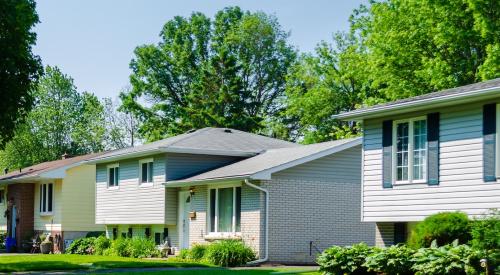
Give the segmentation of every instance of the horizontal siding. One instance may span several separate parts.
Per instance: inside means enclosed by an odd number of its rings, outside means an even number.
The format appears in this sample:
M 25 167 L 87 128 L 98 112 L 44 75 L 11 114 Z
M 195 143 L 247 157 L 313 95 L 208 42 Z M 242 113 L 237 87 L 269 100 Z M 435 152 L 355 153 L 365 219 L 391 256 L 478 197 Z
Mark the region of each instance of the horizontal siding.
M 361 175 L 360 171 L 361 167 L 361 146 L 356 146 L 354 147 L 316 160 L 314 160 L 273 174 L 273 178 L 280 179 L 306 179 L 333 180 L 334 182 L 351 183 L 361 183 Z
M 440 128 L 440 182 L 438 186 L 429 186 L 425 184 L 396 185 L 391 189 L 382 189 L 382 134 L 381 127 L 382 121 L 365 121 L 364 141 L 363 186 L 363 220 L 379 222 L 404 221 L 419 221 L 432 214 L 445 211 L 463 211 L 472 216 L 483 214 L 491 208 L 500 208 L 500 183 L 484 183 L 483 178 L 482 104 L 474 104 L 466 107 L 445 109 L 441 111 Z
M 139 185 L 139 159 L 126 160 L 119 163 L 120 167 L 120 177 L 118 189 L 109 189 L 107 186 L 107 164 L 97 165 L 96 172 L 96 224 L 165 224 L 165 189 L 163 185 L 165 181 L 165 155 L 154 155 L 153 185 Z
M 186 154 L 171 153 L 173 154 L 167 154 L 166 163 L 166 176 L 167 180 L 175 180 L 184 178 L 198 174 L 241 160 L 241 158 L 237 157 L 226 156 L 208 155 Z

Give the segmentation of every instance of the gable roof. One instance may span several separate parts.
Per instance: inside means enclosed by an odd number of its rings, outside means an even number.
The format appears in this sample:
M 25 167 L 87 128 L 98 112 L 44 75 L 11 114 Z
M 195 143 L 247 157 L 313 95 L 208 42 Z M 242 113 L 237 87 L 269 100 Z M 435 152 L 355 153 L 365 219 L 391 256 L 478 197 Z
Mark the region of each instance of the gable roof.
M 373 106 L 339 114 L 334 117 L 344 120 L 360 120 L 379 117 L 390 114 L 396 114 L 405 113 L 411 111 L 417 111 L 426 109 L 443 107 L 462 103 L 466 103 L 500 97 L 500 78 L 495 79 L 482 82 L 426 94 Z
M 271 174 L 279 171 L 305 163 L 325 156 L 330 155 L 361 144 L 361 138 L 354 138 L 320 143 L 291 148 L 273 149 L 268 150 L 256 156 L 213 170 L 195 176 L 180 180 L 170 181 L 166 183 L 166 187 L 178 187 L 187 185 L 200 184 L 204 182 L 247 178 L 251 179 L 264 180 L 271 178 Z
M 233 129 L 223 128 L 204 128 L 198 130 L 139 146 L 126 148 L 110 152 L 89 160 L 92 163 L 96 163 L 141 156 L 164 152 L 216 155 L 240 156 L 245 157 L 253 156 L 265 150 L 269 149 L 301 146 L 294 143 L 250 133 Z
M 80 165 L 84 161 L 102 154 L 103 153 L 93 153 L 95 154 L 90 154 L 79 156 L 58 160 L 40 163 L 35 165 L 23 168 L 19 170 L 13 171 L 6 174 L 0 176 L 0 183 L 4 182 L 15 181 L 19 181 L 31 179 L 42 178 L 46 177 L 49 178 L 60 178 L 64 176 L 64 172 L 68 169 Z

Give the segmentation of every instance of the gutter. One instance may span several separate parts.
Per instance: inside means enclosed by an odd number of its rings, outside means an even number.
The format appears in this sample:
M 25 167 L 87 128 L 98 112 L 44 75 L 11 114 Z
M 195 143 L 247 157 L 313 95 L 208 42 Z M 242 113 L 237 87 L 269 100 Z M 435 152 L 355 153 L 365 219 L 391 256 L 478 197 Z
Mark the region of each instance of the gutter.
M 264 193 L 266 198 L 265 197 L 266 201 L 265 209 L 266 213 L 265 224 L 265 256 L 264 258 L 253 261 L 246 263 L 249 265 L 258 264 L 269 261 L 268 260 L 268 255 L 269 241 L 268 243 L 269 237 L 269 195 L 268 190 L 253 184 L 247 179 L 243 180 L 247 185 Z

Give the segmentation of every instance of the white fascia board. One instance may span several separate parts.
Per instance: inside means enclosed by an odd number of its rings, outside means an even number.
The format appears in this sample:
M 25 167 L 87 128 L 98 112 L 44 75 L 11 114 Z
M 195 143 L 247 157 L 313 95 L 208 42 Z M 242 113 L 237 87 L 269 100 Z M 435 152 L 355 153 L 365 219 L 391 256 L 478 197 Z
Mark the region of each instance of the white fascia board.
M 412 101 L 386 106 L 374 107 L 367 110 L 361 109 L 335 115 L 334 118 L 342 120 L 357 121 L 361 121 L 365 119 L 369 119 L 389 115 L 395 115 L 415 111 L 419 111 L 432 108 L 438 108 L 450 106 L 458 104 L 471 102 L 471 99 L 478 101 L 494 98 L 499 96 L 500 87 L 494 87 L 486 89 L 476 90 L 444 96 L 442 96 Z
M 161 149 L 163 152 L 172 153 L 198 154 L 205 155 L 215 155 L 228 156 L 245 157 L 249 157 L 257 155 L 257 153 L 253 152 L 241 151 L 227 150 L 223 150 L 201 149 L 187 148 L 175 147 L 166 147 Z
M 334 147 L 315 153 L 302 158 L 291 161 L 287 163 L 283 164 L 255 173 L 250 176 L 250 179 L 259 180 L 271 180 L 272 174 L 292 167 L 312 161 L 335 153 L 357 146 L 362 144 L 362 139 L 357 137 L 356 139 Z
M 234 181 L 238 181 L 243 180 L 248 178 L 248 176 L 233 176 L 235 177 L 221 178 L 206 179 L 200 180 L 196 180 L 188 181 L 190 180 L 183 181 L 185 180 L 168 181 L 162 184 L 167 188 L 171 188 L 184 187 L 194 186 L 205 185 L 213 183 L 217 183 Z
M 163 153 L 161 152 L 163 151 L 158 148 L 153 148 L 155 149 L 150 149 L 141 151 L 137 151 L 128 153 L 123 153 L 115 155 L 113 155 L 105 157 L 97 157 L 93 159 L 86 160 L 85 163 L 90 164 L 96 164 L 105 163 L 123 160 L 140 157 L 149 156 L 154 154 Z

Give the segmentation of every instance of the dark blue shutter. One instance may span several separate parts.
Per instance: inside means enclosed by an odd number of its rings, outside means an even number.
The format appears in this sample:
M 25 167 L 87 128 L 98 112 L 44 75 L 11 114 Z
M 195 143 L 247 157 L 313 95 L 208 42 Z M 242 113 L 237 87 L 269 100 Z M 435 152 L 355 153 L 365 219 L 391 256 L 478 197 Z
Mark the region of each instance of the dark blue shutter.
M 432 113 L 427 115 L 427 131 L 428 153 L 428 185 L 439 185 L 439 135 L 440 117 L 439 113 Z
M 383 155 L 382 166 L 383 180 L 383 188 L 392 188 L 392 134 L 392 130 L 393 120 L 387 120 L 383 122 L 383 131 L 382 135 Z
M 489 104 L 483 106 L 483 165 L 484 181 L 487 182 L 496 181 L 495 168 L 495 162 L 496 142 L 495 138 L 496 128 L 496 104 Z

